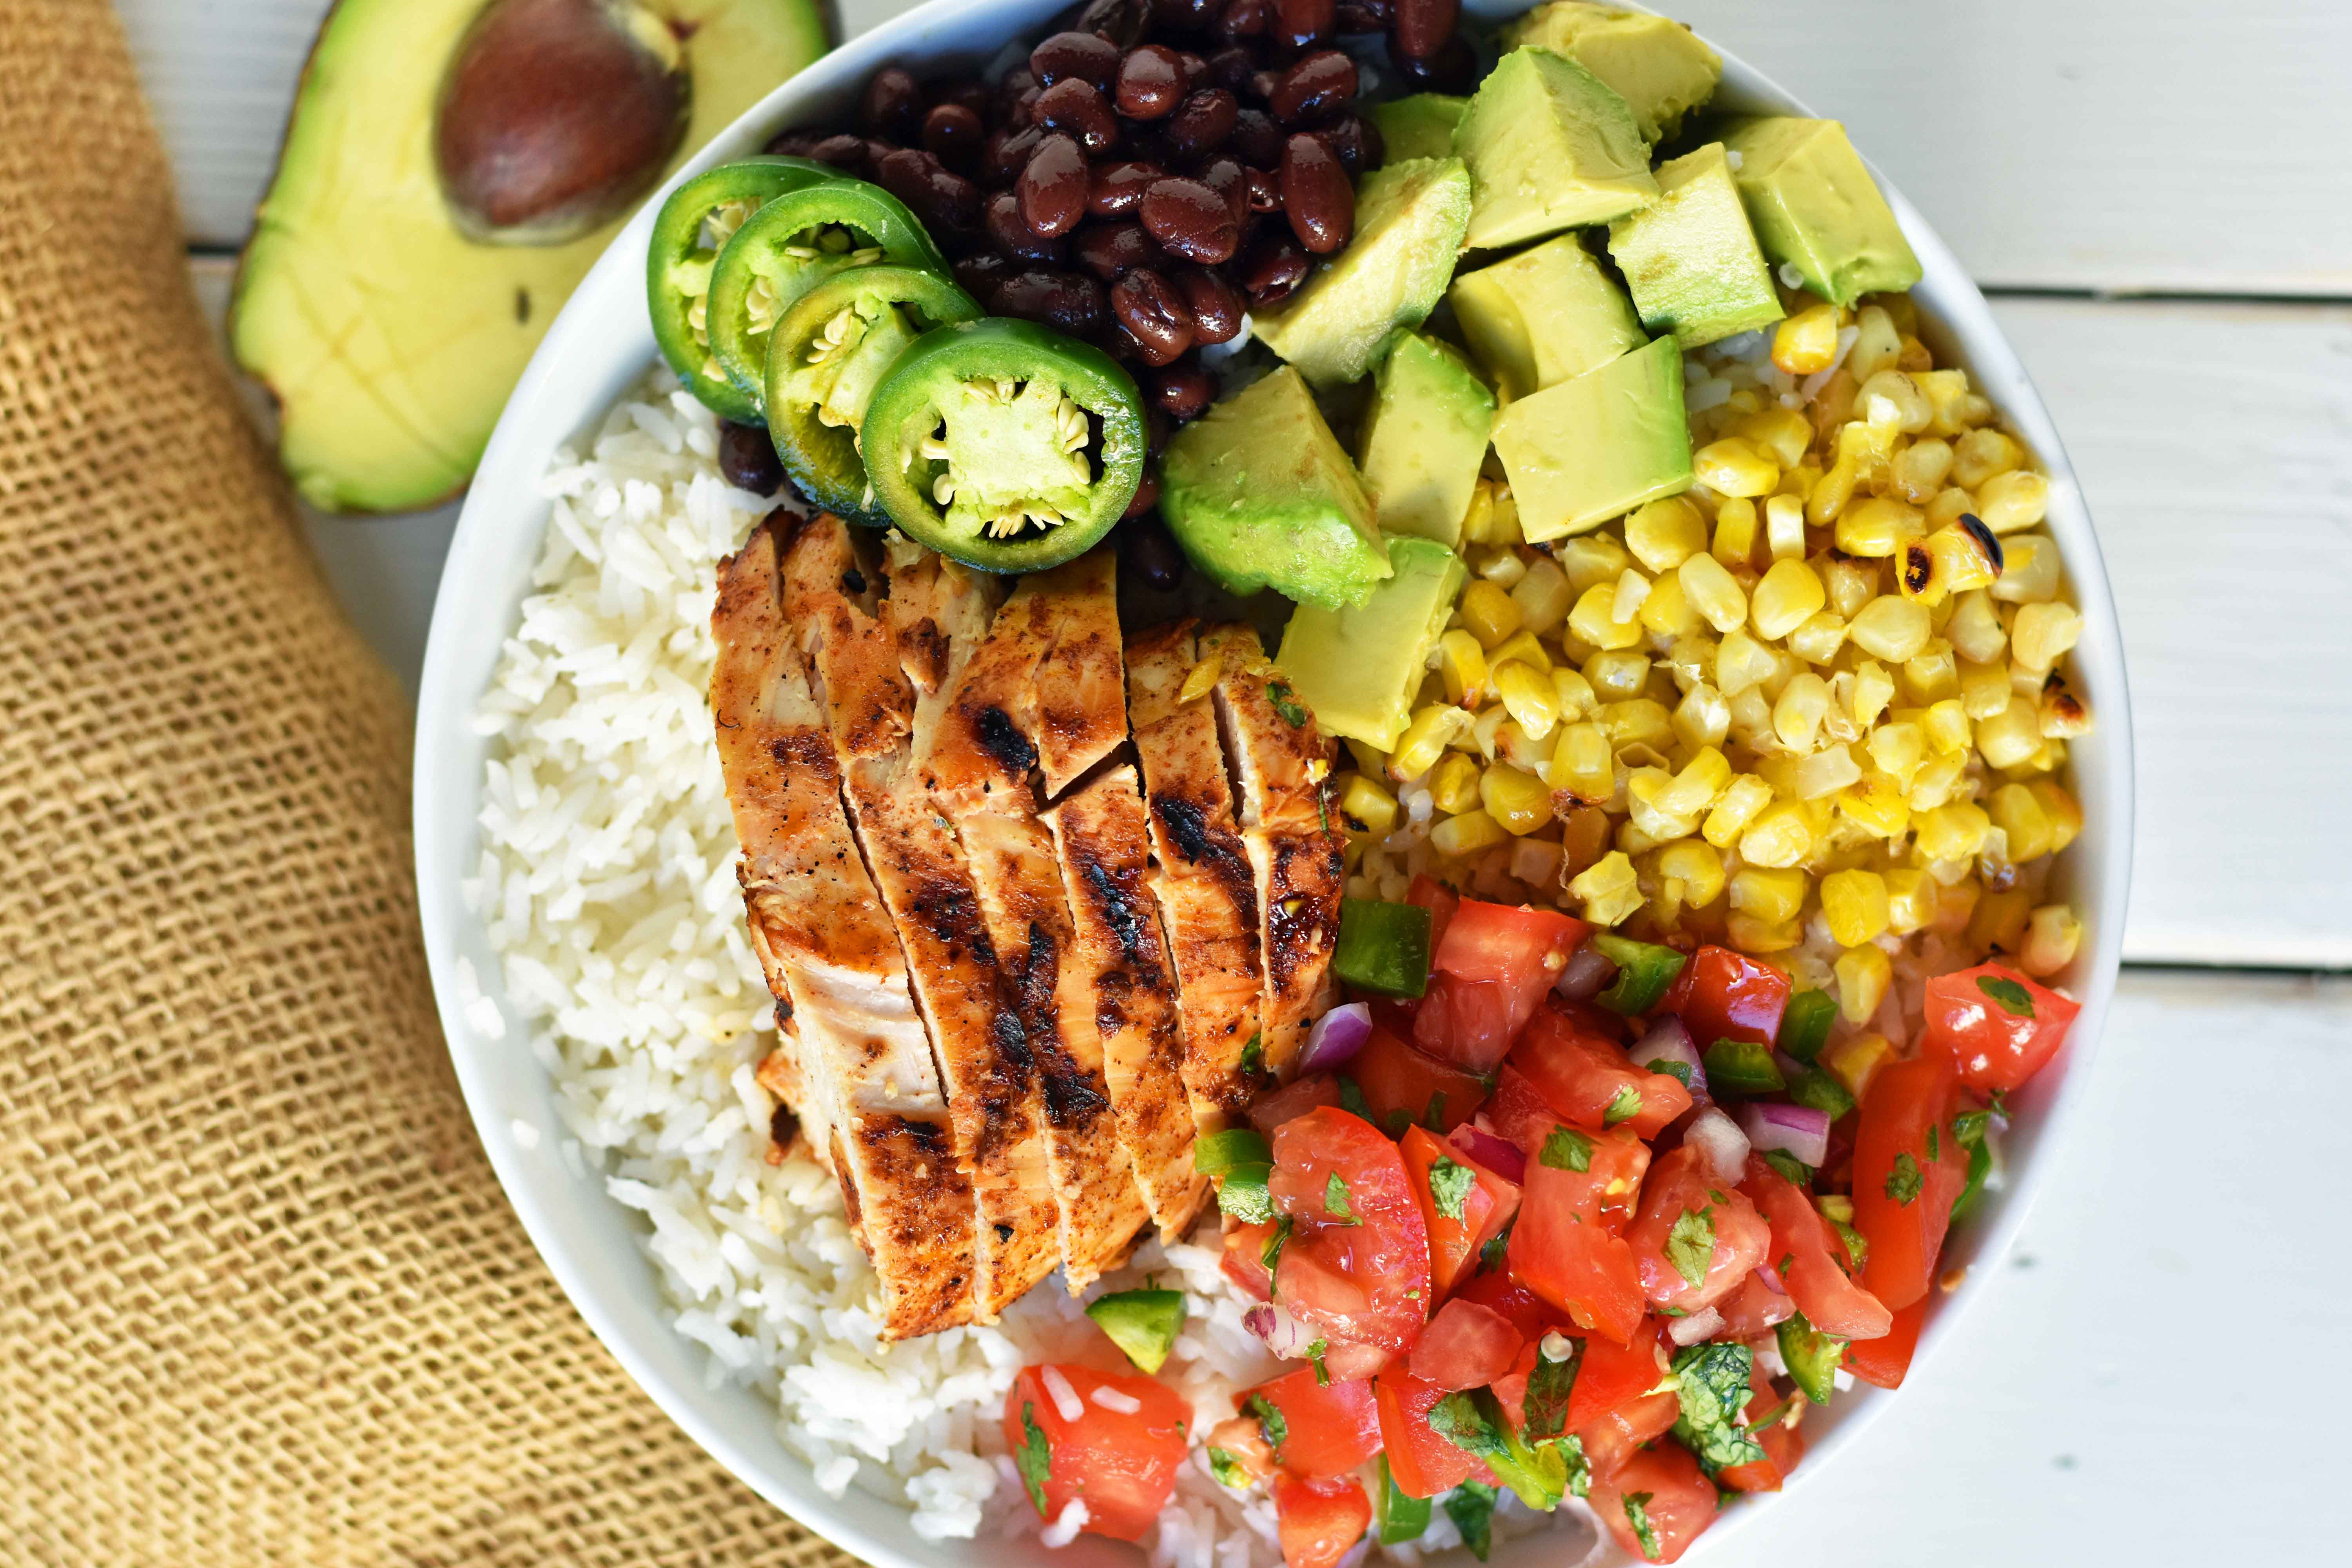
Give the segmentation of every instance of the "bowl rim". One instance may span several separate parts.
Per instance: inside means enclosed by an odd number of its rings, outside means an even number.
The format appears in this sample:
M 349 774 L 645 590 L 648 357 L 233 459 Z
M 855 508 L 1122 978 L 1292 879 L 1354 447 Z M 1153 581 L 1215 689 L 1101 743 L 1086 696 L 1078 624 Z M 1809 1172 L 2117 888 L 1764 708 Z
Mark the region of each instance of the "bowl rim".
M 771 127 L 788 125 L 887 63 L 984 59 L 1008 39 L 1034 34 L 1064 7 L 1063 0 L 929 0 L 846 42 L 778 86 L 677 170 L 619 232 L 560 310 L 503 410 L 467 493 L 436 596 L 418 697 L 412 805 L 419 912 L 436 1006 L 475 1130 L 525 1231 L 580 1315 L 643 1390 L 705 1451 L 764 1499 L 830 1542 L 882 1568 L 924 1568 L 985 1558 L 996 1542 L 922 1542 L 901 1508 L 856 1489 L 832 1499 L 774 1436 L 775 1406 L 761 1394 L 687 1374 L 699 1359 L 665 1316 L 648 1321 L 643 1298 L 659 1289 L 636 1216 L 606 1194 L 599 1165 L 576 1175 L 516 1134 L 523 1112 L 553 1105 L 551 1076 L 512 1038 L 488 1037 L 468 1020 L 473 991 L 520 1021 L 495 963 L 459 980 L 482 936 L 460 886 L 475 864 L 484 742 L 471 728 L 474 712 L 528 584 L 549 505 L 538 484 L 552 451 L 543 410 L 581 402 L 583 385 L 607 388 L 557 441 L 588 428 L 655 358 L 642 293 L 643 258 L 661 197 L 712 164 L 757 151 Z M 2009 1184 L 1948 1255 L 1968 1264 L 2005 1255 L 2037 1198 L 2052 1159 L 2046 1148 L 2078 1115 L 2116 984 L 2130 876 L 2134 757 L 2122 639 L 2105 564 L 2079 485 L 2050 416 L 1985 300 L 1942 238 L 1876 165 L 1871 167 L 1923 266 L 1923 312 L 1950 342 L 2011 425 L 2025 437 L 2053 481 L 2049 521 L 2085 624 L 2074 658 L 2100 717 L 2095 744 L 2074 751 L 2087 821 L 2071 873 L 2093 942 L 2071 987 L 2084 1005 L 2053 1082 L 2045 1075 L 2019 1095 Z M 1832 1407 L 1835 1421 L 1800 1481 L 1814 1484 L 1834 1455 L 1893 1405 L 1892 1392 L 1859 1388 Z M 1810 115 L 1812 110 L 1737 56 L 1725 51 L 1722 91 L 1760 110 Z M 1925 1328 L 1914 1365 L 1937 1353 L 1995 1271 L 1973 1267 Z M 767 1426 L 749 1435 L 721 1417 L 715 1401 L 746 1394 L 765 1405 Z M 1085 1537 L 1061 1559 L 1080 1568 L 1133 1562 Z M 611 1281 L 613 1222 L 625 1227 L 638 1285 Z M 1489 22 L 1531 8 L 1530 0 L 1473 0 L 1465 10 Z M 1699 1543 L 1716 1549 L 1759 1510 L 1738 1509 Z M 611 1211 L 601 1240 L 577 1231 L 598 1205 Z M 515 1076 L 538 1081 L 540 1107 L 516 1100 Z M 2096 791 L 2084 784 L 2080 763 L 2095 757 Z M 518 523 L 526 512 L 534 520 L 520 546 Z

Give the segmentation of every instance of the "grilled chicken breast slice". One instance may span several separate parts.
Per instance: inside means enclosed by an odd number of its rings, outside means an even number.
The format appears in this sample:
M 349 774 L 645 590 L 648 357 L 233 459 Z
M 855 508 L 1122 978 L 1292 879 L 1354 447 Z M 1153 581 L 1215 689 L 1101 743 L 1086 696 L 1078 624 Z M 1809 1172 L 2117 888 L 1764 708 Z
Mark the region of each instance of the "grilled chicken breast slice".
M 977 1203 L 974 1257 L 975 1320 L 987 1322 L 1056 1266 L 1058 1214 L 1031 1103 L 1033 1064 L 1016 1012 L 1001 992 L 993 945 L 953 826 L 934 808 L 909 760 L 916 689 L 902 663 L 900 640 L 867 607 L 872 586 L 857 562 L 845 523 L 827 514 L 801 527 L 782 561 L 783 607 L 810 659 L 858 842 L 900 942 L 955 1130 L 955 1153 L 970 1173 Z
M 780 514 L 755 531 L 744 549 L 721 565 L 712 625 L 719 650 L 710 689 L 716 735 L 743 858 L 739 868 L 753 943 L 775 995 L 788 1009 L 807 1104 L 793 1109 L 822 1137 L 852 1225 L 879 1276 L 885 1337 L 909 1338 L 970 1321 L 973 1311 L 973 1191 L 956 1157 L 950 1120 L 894 932 L 854 842 L 839 793 L 840 776 L 805 663 L 782 615 L 778 571 Z
M 1258 1076 L 1244 1068 L 1244 1054 L 1260 1035 L 1263 983 L 1255 874 L 1241 838 L 1213 701 L 1206 693 L 1181 701 L 1184 682 L 1199 661 L 1195 622 L 1188 619 L 1151 629 L 1128 640 L 1129 710 L 1143 782 L 1154 863 L 1152 879 L 1181 993 L 1185 1042 L 1184 1081 L 1196 1122 L 1202 1132 L 1218 1131 L 1242 1118 Z
M 1178 990 L 1161 935 L 1161 914 L 1148 881 L 1149 831 L 1135 772 L 1124 765 L 1106 771 L 1044 815 L 1057 847 L 1075 937 L 1062 967 L 1058 1002 L 1067 1028 L 1089 1019 L 1100 1041 L 1104 1076 L 1125 1148 L 1150 1216 L 1168 1238 L 1181 1237 L 1197 1215 L 1208 1184 L 1193 1166 L 1195 1128 L 1183 1081 L 1185 1043 L 1178 1010 Z

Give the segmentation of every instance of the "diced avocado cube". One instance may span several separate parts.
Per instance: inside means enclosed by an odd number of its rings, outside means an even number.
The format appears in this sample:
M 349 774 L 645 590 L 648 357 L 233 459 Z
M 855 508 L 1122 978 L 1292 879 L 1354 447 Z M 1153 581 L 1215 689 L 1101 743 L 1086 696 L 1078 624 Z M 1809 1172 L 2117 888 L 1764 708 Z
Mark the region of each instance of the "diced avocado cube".
M 1511 486 L 1525 539 L 1534 543 L 1587 531 L 1646 501 L 1682 492 L 1694 481 L 1684 397 L 1681 351 L 1668 336 L 1576 378 L 1510 404 L 1497 417 L 1492 439 Z
M 1451 347 L 1416 332 L 1399 333 L 1374 372 L 1372 402 L 1360 426 L 1358 467 L 1382 532 L 1433 540 L 1450 547 L 1457 543 L 1487 446 L 1496 406 L 1494 395 Z
M 1756 241 L 1722 143 L 1710 143 L 1658 167 L 1659 201 L 1610 226 L 1610 254 L 1626 279 L 1642 320 L 1654 332 L 1671 331 L 1685 351 L 1769 324 L 1785 315 L 1770 270 Z
M 1286 626 L 1276 661 L 1324 731 L 1350 738 L 1383 752 L 1391 749 L 1408 724 L 1412 701 L 1422 685 L 1428 656 L 1444 632 L 1467 574 L 1464 562 L 1453 551 L 1424 538 L 1397 537 L 1388 542 L 1394 575 L 1376 587 L 1360 605 L 1337 612 L 1302 604 Z
M 1254 334 L 1318 387 L 1342 384 L 1362 379 L 1392 331 L 1418 326 L 1440 300 L 1461 252 L 1471 209 L 1471 175 L 1458 158 L 1393 162 L 1366 174 L 1357 185 L 1353 239 L 1340 254 L 1319 268 L 1281 310 L 1253 315 Z
M 1533 46 L 1551 49 L 1584 66 L 1626 100 L 1644 138 L 1654 143 L 1671 132 L 1686 111 L 1710 100 L 1721 77 L 1721 58 L 1685 26 L 1661 16 L 1572 0 L 1555 0 L 1528 13 L 1504 31 L 1508 47 Z
M 1222 401 L 1171 437 L 1162 459 L 1160 510 L 1192 564 L 1234 593 L 1270 587 L 1295 600 L 1337 609 L 1361 604 L 1391 571 L 1386 548 L 1356 472 L 1296 368 L 1286 365 Z
M 1155 1374 L 1167 1360 L 1185 1316 L 1184 1294 L 1175 1289 L 1140 1289 L 1104 1295 L 1084 1310 L 1136 1367 L 1147 1374 Z
M 1466 240 L 1474 247 L 1505 247 L 1573 226 L 1611 222 L 1647 205 L 1658 192 L 1648 161 L 1648 147 L 1626 102 L 1583 66 L 1545 48 L 1520 48 L 1505 55 L 1475 93 L 1455 134 L 1455 150 L 1469 167 L 1473 204 Z
M 1922 269 L 1888 205 L 1839 121 L 1769 116 L 1739 121 L 1728 129 L 1723 144 L 1735 160 L 1733 175 L 1763 253 L 1772 263 L 1791 266 L 1813 294 L 1849 307 L 1866 293 L 1905 291 L 1921 280 Z
M 1453 155 L 1453 135 L 1467 105 L 1468 98 L 1423 92 L 1373 104 L 1364 110 L 1381 137 L 1383 164 L 1422 158 L 1443 159 Z
M 1455 279 L 1447 295 L 1458 324 L 1474 354 L 1507 402 L 1584 374 L 1645 342 L 1631 300 L 1574 234 L 1564 235 Z

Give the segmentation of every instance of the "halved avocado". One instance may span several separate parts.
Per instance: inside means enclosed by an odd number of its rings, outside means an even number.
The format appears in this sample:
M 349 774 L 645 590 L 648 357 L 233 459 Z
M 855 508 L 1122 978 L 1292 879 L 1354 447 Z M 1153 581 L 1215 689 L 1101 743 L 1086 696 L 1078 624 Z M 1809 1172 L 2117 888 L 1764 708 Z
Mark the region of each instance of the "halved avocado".
M 341 0 L 322 26 L 299 90 L 278 168 L 243 257 L 229 328 L 238 363 L 269 386 L 280 405 L 282 461 L 306 500 L 325 510 L 392 511 L 433 504 L 467 483 L 507 397 L 554 314 L 626 216 L 625 213 L 562 245 L 481 244 L 462 236 L 436 174 L 435 115 L 451 58 L 484 5 L 483 0 Z M 825 49 L 824 13 L 814 0 L 642 0 L 677 37 L 690 79 L 691 118 L 672 166 Z

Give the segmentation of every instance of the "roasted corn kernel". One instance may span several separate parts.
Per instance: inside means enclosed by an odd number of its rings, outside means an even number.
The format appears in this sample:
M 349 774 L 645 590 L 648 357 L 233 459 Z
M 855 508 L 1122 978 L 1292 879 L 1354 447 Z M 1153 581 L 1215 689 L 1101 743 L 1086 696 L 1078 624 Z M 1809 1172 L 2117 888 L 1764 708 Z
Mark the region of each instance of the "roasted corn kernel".
M 1771 351 L 1772 363 L 1791 375 L 1811 375 L 1828 370 L 1835 359 L 1841 323 L 1839 308 L 1824 302 L 1788 317 L 1776 328 Z
M 1849 622 L 1848 637 L 1857 647 L 1879 659 L 1900 663 L 1918 654 L 1925 647 L 1933 629 L 1926 607 L 1895 595 L 1881 595 L 1865 605 Z
M 1747 864 L 1730 875 L 1727 884 L 1731 908 L 1762 920 L 1773 921 L 1792 921 L 1802 911 L 1811 886 L 1807 873 L 1796 868 L 1769 868 Z
M 1602 650 L 1632 647 L 1640 642 L 1643 630 L 1636 616 L 1621 622 L 1614 616 L 1617 589 L 1615 583 L 1598 584 L 1585 590 L 1572 606 L 1568 619 L 1569 630 L 1590 646 Z
M 1822 1053 L 1820 1061 L 1858 1100 L 1865 1097 L 1869 1084 L 1878 1069 L 1895 1058 L 1895 1048 L 1884 1036 L 1874 1033 L 1861 1033 L 1831 1046 Z
M 1821 880 L 1821 905 L 1832 938 L 1844 947 L 1858 947 L 1874 940 L 1889 929 L 1889 893 L 1883 877 L 1874 870 L 1851 869 L 1830 873 Z
M 1395 796 L 1362 774 L 1350 773 L 1334 781 L 1336 796 L 1340 815 L 1374 838 L 1385 837 L 1393 828 L 1399 807 Z
M 1907 936 L 1926 927 L 1936 912 L 1940 889 L 1924 870 L 1908 867 L 1891 868 L 1882 874 L 1887 893 L 1888 930 L 1897 936 Z
M 1486 654 L 1490 676 L 1506 663 L 1516 660 L 1548 675 L 1555 662 L 1536 635 L 1524 628 Z
M 1973 909 L 1964 933 L 1970 947 L 1979 952 L 1996 950 L 2014 953 L 2020 949 L 2032 908 L 2032 897 L 2022 888 L 1983 892 Z
M 1892 983 L 1892 965 L 1888 955 L 1874 945 L 1853 944 L 1838 957 L 1833 965 L 1841 1015 L 1847 1023 L 1857 1026 L 1867 1022 L 1878 1010 Z
M 1770 786 L 1754 774 L 1737 775 L 1718 798 L 1701 830 L 1706 841 L 1719 849 L 1727 848 L 1739 840 L 1750 823 L 1771 800 Z
M 1521 613 L 1521 629 L 1541 637 L 1550 635 L 1563 623 L 1573 599 L 1565 572 L 1549 556 L 1540 556 L 1528 565 L 1525 574 L 1510 590 L 1510 595 Z
M 1483 810 L 1471 810 L 1457 816 L 1450 816 L 1436 824 L 1430 833 L 1430 846 L 1438 854 L 1448 858 L 1462 858 L 1508 841 L 1511 836 Z
M 1458 608 L 1463 626 L 1475 637 L 1483 649 L 1499 646 L 1522 627 L 1521 609 L 1507 590 L 1483 580 L 1474 580 L 1464 589 Z
M 1757 813 L 1738 839 L 1739 854 L 1750 865 L 1777 868 L 1797 866 L 1812 850 L 1815 836 L 1811 817 L 1801 804 L 1794 801 L 1779 801 Z
M 1479 782 L 1482 770 L 1478 763 L 1468 753 L 1452 752 L 1442 758 L 1433 769 L 1428 782 L 1433 802 L 1437 811 L 1449 815 L 1457 815 L 1475 808 L 1479 803 Z
M 1550 790 L 1541 780 L 1507 763 L 1499 763 L 1485 770 L 1478 782 L 1478 797 L 1487 816 L 1511 835 L 1522 836 L 1534 831 L 1552 819 Z
M 1871 772 L 1838 793 L 1838 811 L 1873 837 L 1892 841 L 1908 831 L 1911 811 L 1901 784 L 1884 773 Z
M 1733 498 L 1724 501 L 1717 512 L 1711 548 L 1712 556 L 1720 563 L 1728 566 L 1745 566 L 1751 561 L 1759 525 L 1759 516 L 1753 500 Z
M 1641 907 L 1643 900 L 1636 871 L 1624 852 L 1612 851 L 1570 881 L 1567 891 L 1583 903 L 1583 919 L 1604 927 L 1617 924 Z
M 1497 699 L 1530 739 L 1539 741 L 1549 735 L 1560 718 L 1559 700 L 1547 671 L 1537 669 L 1517 658 L 1500 665 L 1493 674 Z
M 1693 469 L 1698 482 L 1727 497 L 1752 498 L 1769 495 L 1780 482 L 1780 465 L 1749 440 L 1729 436 L 1701 447 L 1692 454 Z
M 1898 554 L 1906 545 L 1923 538 L 1927 531 L 1925 516 L 1919 508 L 1888 497 L 1872 497 L 1846 509 L 1836 520 L 1833 535 L 1838 548 L 1853 557 L 1882 558 Z
M 1803 560 L 1787 559 L 1774 562 L 1749 595 L 1750 617 L 1757 632 L 1768 641 L 1777 641 L 1787 637 L 1825 606 L 1827 595 L 1821 579 Z
M 1683 902 L 1690 908 L 1713 904 L 1726 890 L 1726 875 L 1722 857 L 1714 847 L 1698 838 L 1685 837 L 1665 845 L 1655 851 L 1655 868 L 1659 878 L 1677 879 L 1684 885 Z
M 2049 485 L 2046 477 L 2025 469 L 1992 477 L 1975 488 L 1978 500 L 1977 516 L 1998 536 L 2034 527 L 2043 521 L 2047 509 Z
M 1391 779 L 1402 784 L 1426 773 L 1454 740 L 1468 733 L 1473 721 L 1466 710 L 1449 704 L 1429 703 L 1416 710 L 1389 757 L 1387 771 Z
M 1560 730 L 1545 779 L 1553 788 L 1566 791 L 1586 805 L 1600 805 L 1609 801 L 1615 793 L 1615 759 L 1607 736 L 1598 722 L 1586 721 L 1568 724 Z
M 1458 627 L 1446 631 L 1438 641 L 1438 667 L 1449 701 L 1463 708 L 1475 709 L 1485 701 L 1488 692 L 1489 669 L 1485 652 L 1475 636 L 1466 629 Z
M 2020 965 L 2028 974 L 2044 978 L 2060 973 L 2071 963 L 2078 948 L 2084 928 L 2067 904 L 2040 906 L 2031 911 L 2019 954 Z
M 2084 815 L 2078 800 L 2064 787 L 2054 780 L 2040 777 L 2026 785 L 2042 809 L 2051 829 L 2050 853 L 2063 852 L 2079 836 L 2084 825 Z
M 1727 934 L 1734 947 L 1751 953 L 1767 953 L 1785 951 L 1799 945 L 1802 939 L 1802 928 L 1797 921 L 1766 921 L 1735 910 L 1727 918 Z
M 1646 503 L 1627 517 L 1624 527 L 1626 543 L 1633 557 L 1653 574 L 1669 573 L 1694 554 L 1704 552 L 1707 547 L 1707 521 L 1689 500 L 1677 496 Z
M 1918 855 L 1930 861 L 1964 860 L 1973 858 L 1982 848 L 1992 824 L 1986 811 L 1971 803 L 1962 802 L 1942 805 L 1915 816 L 1915 843 Z

